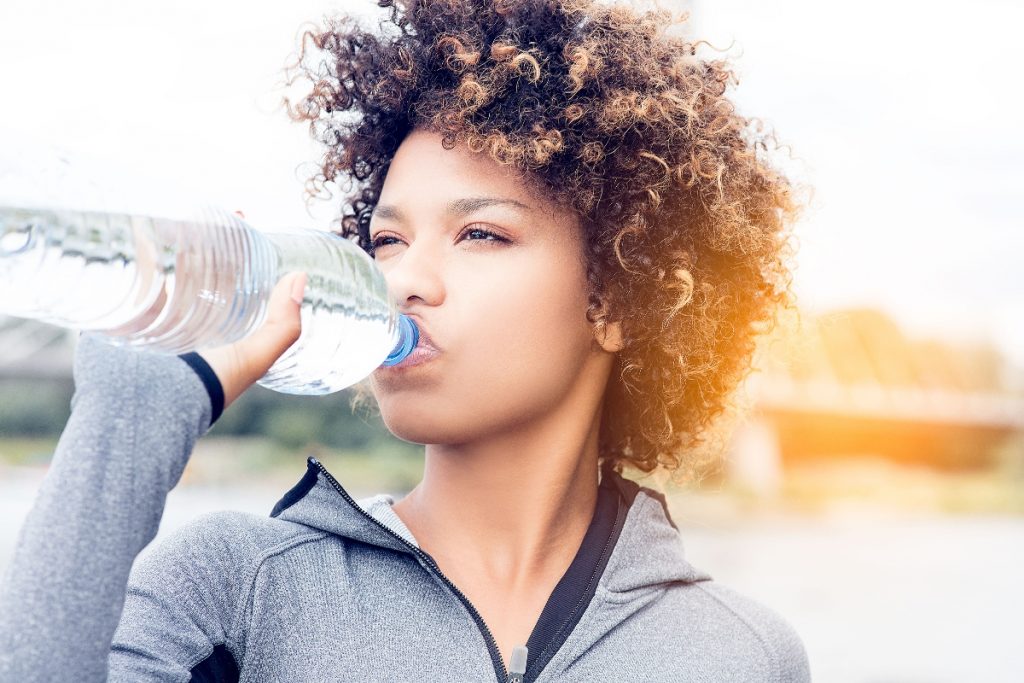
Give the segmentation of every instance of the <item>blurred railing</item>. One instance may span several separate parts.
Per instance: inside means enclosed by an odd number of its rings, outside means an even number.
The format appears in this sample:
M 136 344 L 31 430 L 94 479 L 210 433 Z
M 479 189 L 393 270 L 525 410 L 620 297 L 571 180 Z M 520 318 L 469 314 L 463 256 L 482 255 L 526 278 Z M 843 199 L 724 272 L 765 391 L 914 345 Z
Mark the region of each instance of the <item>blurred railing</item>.
M 844 456 L 868 456 L 958 470 L 991 467 L 1009 438 L 1024 433 L 1024 401 L 1020 368 L 1014 368 L 991 344 L 911 339 L 884 313 L 870 309 L 853 309 L 816 316 L 803 314 L 784 317 L 776 329 L 762 340 L 746 390 L 754 409 L 752 419 L 740 428 L 733 442 L 732 475 L 770 489 L 784 465 L 798 461 Z

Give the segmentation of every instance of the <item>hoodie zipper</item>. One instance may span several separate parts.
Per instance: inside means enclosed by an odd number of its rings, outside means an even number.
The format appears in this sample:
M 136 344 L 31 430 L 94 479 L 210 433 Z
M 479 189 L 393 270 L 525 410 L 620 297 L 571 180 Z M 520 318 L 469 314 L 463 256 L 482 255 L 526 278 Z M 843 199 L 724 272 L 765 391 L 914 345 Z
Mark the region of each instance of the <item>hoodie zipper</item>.
M 461 601 L 470 613 L 485 639 L 499 683 L 524 683 L 525 657 L 523 657 L 523 667 L 513 667 L 524 670 L 510 673 L 506 669 L 495 640 L 489 629 L 479 613 L 466 596 L 442 572 L 432 557 L 388 528 L 361 508 L 319 460 L 310 456 L 309 461 L 313 463 L 343 498 L 357 511 L 407 547 L 415 555 L 425 562 L 431 569 L 452 591 Z

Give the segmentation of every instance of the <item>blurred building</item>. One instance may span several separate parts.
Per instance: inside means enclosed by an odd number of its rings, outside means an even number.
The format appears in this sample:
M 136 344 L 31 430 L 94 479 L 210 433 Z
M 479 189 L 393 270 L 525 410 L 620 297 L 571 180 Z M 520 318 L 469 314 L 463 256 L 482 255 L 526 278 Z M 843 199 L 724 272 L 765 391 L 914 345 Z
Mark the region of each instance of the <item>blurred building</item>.
M 874 309 L 850 309 L 819 316 L 789 315 L 762 342 L 747 389 L 754 408 L 751 419 L 736 432 L 731 453 L 733 475 L 747 482 L 758 482 L 759 488 L 771 491 L 783 465 L 802 460 L 843 456 L 869 456 L 952 469 L 989 467 L 1007 438 L 1024 431 L 1024 397 L 1019 392 L 1019 374 L 992 345 L 957 345 L 947 341 L 909 339 L 891 318 Z

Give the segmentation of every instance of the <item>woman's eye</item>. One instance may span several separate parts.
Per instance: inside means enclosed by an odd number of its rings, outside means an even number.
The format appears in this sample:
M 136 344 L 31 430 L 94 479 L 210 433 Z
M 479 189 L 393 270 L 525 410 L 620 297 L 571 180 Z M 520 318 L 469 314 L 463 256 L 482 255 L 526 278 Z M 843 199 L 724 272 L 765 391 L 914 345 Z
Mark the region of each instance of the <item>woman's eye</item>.
M 471 235 L 482 235 L 484 241 L 494 241 L 507 242 L 507 239 L 495 233 L 479 228 L 469 228 L 462 234 L 468 237 Z
M 371 241 L 371 249 L 374 251 L 380 247 L 389 244 L 386 240 L 395 239 L 394 237 L 384 235 L 386 236 L 379 236 Z
M 462 236 L 473 241 L 485 241 L 508 242 L 509 240 L 493 232 L 480 228 L 470 228 L 462 232 Z M 398 238 L 387 235 L 381 235 L 371 241 L 371 249 L 374 253 L 377 249 L 396 243 L 389 240 L 399 241 Z

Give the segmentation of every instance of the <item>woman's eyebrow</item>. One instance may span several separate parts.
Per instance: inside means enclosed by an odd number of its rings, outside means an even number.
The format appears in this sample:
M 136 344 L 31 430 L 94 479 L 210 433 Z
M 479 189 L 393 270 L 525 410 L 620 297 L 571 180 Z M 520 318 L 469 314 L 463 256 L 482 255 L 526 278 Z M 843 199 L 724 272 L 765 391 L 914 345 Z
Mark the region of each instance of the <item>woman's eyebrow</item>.
M 471 197 L 453 200 L 444 208 L 447 214 L 459 217 L 465 216 L 484 208 L 497 205 L 509 206 L 522 211 L 531 212 L 531 207 L 517 200 L 509 198 L 487 197 Z M 391 219 L 402 222 L 405 218 L 403 213 L 397 206 L 378 204 L 372 213 L 374 217 L 385 219 Z

